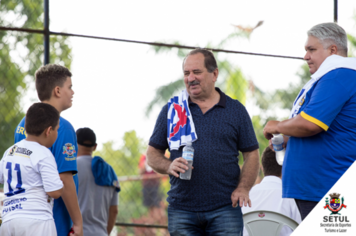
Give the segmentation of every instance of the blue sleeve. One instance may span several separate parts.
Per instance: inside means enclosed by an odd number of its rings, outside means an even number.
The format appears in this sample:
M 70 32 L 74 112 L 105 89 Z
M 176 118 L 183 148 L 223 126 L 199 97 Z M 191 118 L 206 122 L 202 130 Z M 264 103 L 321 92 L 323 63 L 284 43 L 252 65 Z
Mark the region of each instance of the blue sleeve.
M 14 139 L 14 143 L 16 143 L 26 138 L 27 136 L 25 129 L 25 116 L 18 125 L 15 130 Z
M 168 147 L 167 136 L 167 119 L 168 105 L 165 105 L 162 109 L 157 119 L 156 124 L 154 128 L 154 130 L 149 142 L 149 145 L 157 149 L 164 150 L 166 150 L 169 146 Z
M 259 148 L 258 142 L 255 134 L 251 119 L 246 109 L 242 104 L 241 106 L 241 110 L 240 108 L 238 112 L 239 116 L 238 115 L 239 119 L 237 119 L 239 128 L 238 133 L 239 137 L 238 138 L 238 149 L 242 152 L 248 152 L 253 151 Z
M 313 91 L 309 102 L 301 113 L 301 116 L 305 119 L 317 125 L 327 131 L 329 127 L 335 118 L 339 113 L 343 107 L 346 102 L 350 99 L 351 94 L 349 89 L 344 85 L 347 79 L 346 77 L 342 76 L 344 70 L 339 69 L 330 72 L 323 77 L 319 81 L 316 85 Z M 355 86 L 354 82 L 353 84 L 348 85 L 352 87 Z
M 53 146 L 50 149 L 56 160 L 59 174 L 60 173 L 71 171 L 74 174 L 78 173 L 77 172 L 77 162 L 76 160 L 78 147 L 77 149 L 77 141 L 75 132 L 73 128 L 72 127 L 68 127 L 63 129 L 60 128 L 57 139 Z

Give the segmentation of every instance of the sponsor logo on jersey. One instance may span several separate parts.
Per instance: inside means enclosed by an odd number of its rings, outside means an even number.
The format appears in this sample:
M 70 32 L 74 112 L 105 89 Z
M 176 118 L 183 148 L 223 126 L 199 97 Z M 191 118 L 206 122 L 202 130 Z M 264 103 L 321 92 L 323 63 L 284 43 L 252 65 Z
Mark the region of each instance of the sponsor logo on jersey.
M 8 201 L 4 201 L 3 206 L 2 214 L 3 216 L 8 212 L 14 211 L 17 210 L 21 210 L 23 209 L 22 204 L 22 202 L 28 201 L 26 197 L 23 198 L 10 200 Z
M 64 159 L 69 160 L 75 160 L 75 158 L 74 154 L 76 153 L 75 146 L 70 143 L 66 143 L 64 147 L 63 145 L 63 154 L 65 154 L 68 156 Z
M 16 150 L 17 146 L 15 145 L 14 145 L 9 152 L 9 156 L 13 156 Z
M 32 153 L 32 151 L 25 148 L 19 147 L 18 146 L 15 152 L 16 153 L 23 154 L 27 156 L 30 156 Z
M 27 157 L 31 157 L 29 156 L 33 153 L 32 151 L 25 148 L 19 147 L 15 145 L 16 146 L 13 146 L 9 152 L 9 154 L 7 155 L 12 156 L 17 155 Z
M 27 199 L 26 197 L 22 198 L 16 199 L 6 201 L 6 200 L 4 201 L 3 206 L 6 206 L 20 203 L 28 200 Z

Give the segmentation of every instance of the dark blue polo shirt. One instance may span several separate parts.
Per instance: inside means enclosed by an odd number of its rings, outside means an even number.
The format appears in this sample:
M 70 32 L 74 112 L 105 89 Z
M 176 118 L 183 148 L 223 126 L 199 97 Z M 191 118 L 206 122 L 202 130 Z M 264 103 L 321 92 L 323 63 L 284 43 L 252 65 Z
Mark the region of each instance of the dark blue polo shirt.
M 198 138 L 193 144 L 195 150 L 194 155 L 193 168 L 191 180 L 182 180 L 170 175 L 170 180 L 171 188 L 168 194 L 167 200 L 171 206 L 180 209 L 190 211 L 210 211 L 231 204 L 231 194 L 236 189 L 240 175 L 240 168 L 238 164 L 239 151 L 244 152 L 248 152 L 258 149 L 258 143 L 254 131 L 251 120 L 244 106 L 238 101 L 226 96 L 219 88 L 215 88 L 220 94 L 220 102 L 203 114 L 199 106 L 189 100 L 189 107 L 192 114 L 195 127 Z M 157 120 L 153 133 L 150 139 L 149 145 L 157 149 L 164 150 L 169 148 L 167 140 L 167 117 L 168 107 L 166 104 L 162 109 Z M 177 150 L 170 150 L 171 154 L 170 158 L 172 161 L 176 158 L 181 157 L 183 146 Z

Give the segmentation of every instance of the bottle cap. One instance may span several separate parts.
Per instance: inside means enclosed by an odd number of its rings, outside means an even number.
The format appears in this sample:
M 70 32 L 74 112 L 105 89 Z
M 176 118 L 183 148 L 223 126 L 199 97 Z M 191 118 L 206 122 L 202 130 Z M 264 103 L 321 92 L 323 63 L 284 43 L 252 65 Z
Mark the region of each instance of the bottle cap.
M 275 136 L 271 139 L 273 145 L 274 144 L 282 144 L 284 141 L 284 139 L 282 135 L 280 134 L 272 134 Z

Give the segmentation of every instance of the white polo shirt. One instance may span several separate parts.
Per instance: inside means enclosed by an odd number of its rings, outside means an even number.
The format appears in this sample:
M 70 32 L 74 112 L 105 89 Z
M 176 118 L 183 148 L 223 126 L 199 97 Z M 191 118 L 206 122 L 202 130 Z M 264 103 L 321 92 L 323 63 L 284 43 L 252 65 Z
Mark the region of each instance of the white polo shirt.
M 286 198 L 282 198 L 282 181 L 279 177 L 273 176 L 265 176 L 260 184 L 255 185 L 251 190 L 249 194 L 251 201 L 252 206 L 242 207 L 242 213 L 244 214 L 252 211 L 261 210 L 267 210 L 271 211 L 278 212 L 291 218 L 295 220 L 296 222 L 301 223 L 301 216 L 294 199 Z M 288 236 L 293 232 L 290 228 L 285 226 L 281 231 L 280 236 Z M 244 231 L 243 236 L 248 236 L 247 230 L 245 228 Z

